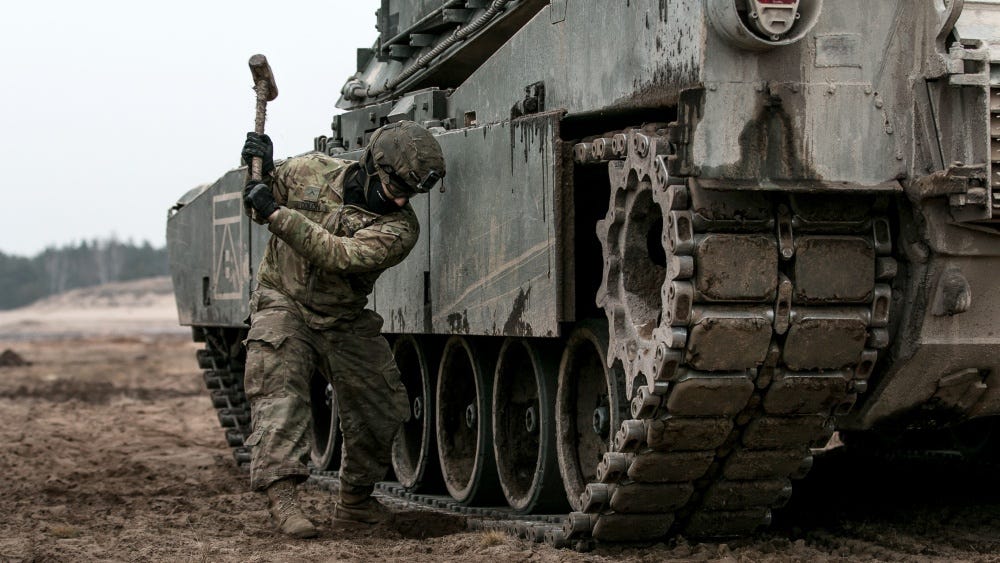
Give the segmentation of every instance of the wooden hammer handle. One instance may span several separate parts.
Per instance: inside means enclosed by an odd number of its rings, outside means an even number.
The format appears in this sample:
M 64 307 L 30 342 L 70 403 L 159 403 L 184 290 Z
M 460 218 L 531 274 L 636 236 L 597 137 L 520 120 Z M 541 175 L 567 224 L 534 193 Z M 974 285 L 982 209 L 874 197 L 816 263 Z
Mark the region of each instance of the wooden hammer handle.
M 267 102 L 274 100 L 279 93 L 270 67 L 265 56 L 260 54 L 255 54 L 249 60 L 249 65 L 253 77 L 256 96 L 255 124 L 254 131 L 259 135 L 264 134 Z M 250 165 L 250 180 L 258 182 L 262 180 L 262 159 L 258 157 L 252 157 Z
M 255 122 L 254 132 L 261 136 L 264 132 L 264 126 L 266 115 L 267 100 L 261 94 L 261 87 L 262 83 L 258 83 L 255 87 L 257 91 L 256 101 Z M 255 156 L 251 158 L 250 178 L 253 182 L 260 182 L 262 179 L 262 158 Z M 266 89 L 266 84 L 263 84 L 263 89 Z

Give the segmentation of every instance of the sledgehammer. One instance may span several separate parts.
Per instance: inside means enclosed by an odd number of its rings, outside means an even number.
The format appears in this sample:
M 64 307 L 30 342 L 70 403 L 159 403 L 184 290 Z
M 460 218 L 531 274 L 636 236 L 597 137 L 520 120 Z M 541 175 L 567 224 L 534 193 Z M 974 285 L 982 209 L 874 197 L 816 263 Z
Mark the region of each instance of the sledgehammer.
M 259 135 L 264 134 L 264 128 L 267 102 L 274 100 L 279 95 L 272 71 L 265 56 L 261 54 L 255 54 L 249 60 L 249 65 L 253 78 L 256 97 L 255 132 Z M 259 182 L 262 178 L 262 159 L 254 156 L 251 160 L 251 180 Z

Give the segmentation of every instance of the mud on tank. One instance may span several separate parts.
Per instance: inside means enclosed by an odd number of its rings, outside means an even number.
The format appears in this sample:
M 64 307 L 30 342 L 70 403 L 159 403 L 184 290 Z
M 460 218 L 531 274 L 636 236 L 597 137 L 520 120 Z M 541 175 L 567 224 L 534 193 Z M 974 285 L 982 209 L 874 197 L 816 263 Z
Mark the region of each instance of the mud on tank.
M 425 232 L 407 260 L 381 277 L 369 305 L 382 314 L 410 395 L 413 418 L 396 441 L 392 493 L 466 513 L 502 517 L 552 543 L 649 540 L 676 533 L 692 536 L 744 535 L 767 523 L 811 466 L 811 448 L 823 445 L 837 429 L 851 443 L 958 449 L 966 455 L 988 455 L 1000 405 L 1000 301 L 993 290 L 1000 261 L 998 230 L 1000 137 L 1000 3 L 995 0 L 597 0 L 383 0 L 377 15 L 378 38 L 372 48 L 358 49 L 358 71 L 345 83 L 330 133 L 315 138 L 315 150 L 355 158 L 375 128 L 405 117 L 433 129 L 448 158 L 447 189 L 413 201 Z M 243 217 L 240 199 L 244 170 L 239 168 L 188 194 L 171 210 L 167 238 L 180 319 L 206 347 L 197 356 L 237 463 L 246 463 L 249 413 L 241 381 L 248 292 L 268 234 Z M 334 470 L 340 458 L 335 396 L 318 376 L 314 388 L 316 471 Z

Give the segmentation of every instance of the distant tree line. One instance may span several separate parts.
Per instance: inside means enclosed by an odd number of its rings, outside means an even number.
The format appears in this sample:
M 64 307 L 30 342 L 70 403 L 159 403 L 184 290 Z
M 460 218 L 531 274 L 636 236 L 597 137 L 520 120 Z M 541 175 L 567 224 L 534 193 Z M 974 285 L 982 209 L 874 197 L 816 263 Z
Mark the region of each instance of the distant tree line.
M 112 238 L 104 240 L 83 241 L 57 248 L 51 247 L 30 258 L 0 253 L 0 310 L 16 308 L 45 297 L 78 288 L 168 274 L 168 261 L 166 249 L 153 247 L 147 242 L 136 244 L 131 241 L 125 242 Z

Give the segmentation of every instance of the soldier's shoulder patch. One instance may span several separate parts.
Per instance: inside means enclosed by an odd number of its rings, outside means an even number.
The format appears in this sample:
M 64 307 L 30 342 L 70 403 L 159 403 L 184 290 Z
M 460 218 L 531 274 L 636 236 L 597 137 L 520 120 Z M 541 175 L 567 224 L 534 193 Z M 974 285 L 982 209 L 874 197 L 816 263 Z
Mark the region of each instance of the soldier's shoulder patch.
M 303 158 L 308 160 L 311 166 L 324 171 L 330 171 L 342 169 L 350 165 L 352 161 L 332 157 L 323 153 L 314 152 L 304 155 Z
M 286 164 L 296 171 L 308 171 L 317 174 L 324 175 L 332 171 L 340 170 L 347 167 L 352 162 L 331 157 L 321 153 L 309 153 L 301 156 L 292 158 L 287 160 Z
M 408 214 L 404 213 L 394 214 L 382 216 L 378 229 L 382 232 L 388 233 L 400 237 L 419 233 L 419 222 L 413 214 Z

